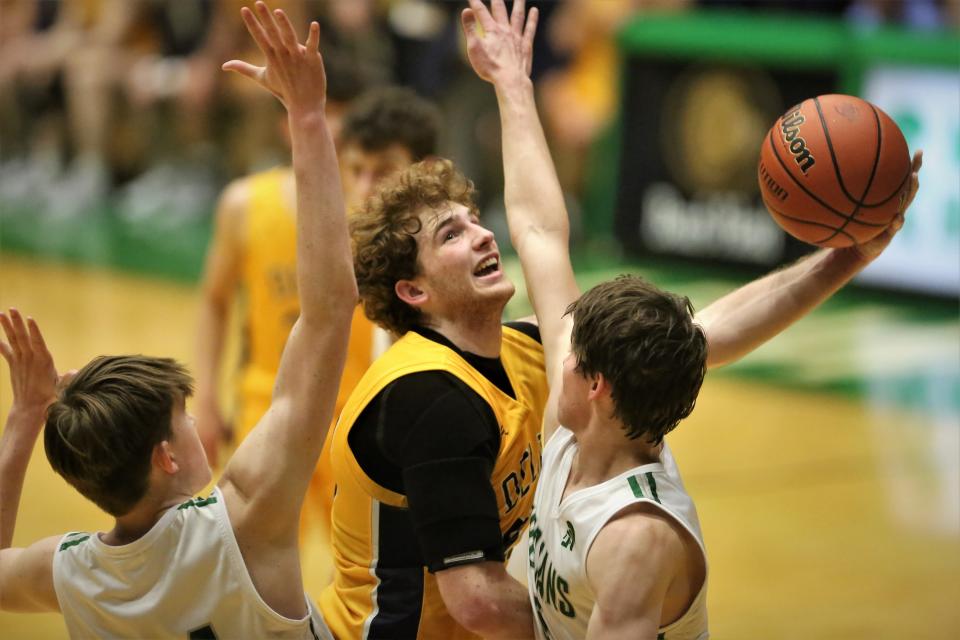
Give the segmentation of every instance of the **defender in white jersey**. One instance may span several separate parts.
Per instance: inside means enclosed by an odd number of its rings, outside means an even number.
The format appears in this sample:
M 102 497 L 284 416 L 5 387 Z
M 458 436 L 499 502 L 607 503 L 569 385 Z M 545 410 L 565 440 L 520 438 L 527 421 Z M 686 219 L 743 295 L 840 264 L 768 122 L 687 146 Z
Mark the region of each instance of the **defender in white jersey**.
M 191 499 L 167 511 L 146 535 L 128 544 L 111 547 L 94 534 L 70 533 L 63 536 L 53 558 L 53 581 L 59 605 L 71 637 L 160 638 L 303 638 L 316 639 L 330 638 L 308 596 L 304 599 L 310 615 L 303 618 L 289 618 L 273 610 L 257 592 L 244 563 L 219 487 L 205 499 Z
M 559 640 L 579 638 L 661 638 L 673 640 L 700 640 L 708 637 L 706 605 L 706 558 L 698 519 L 663 437 L 693 410 L 707 366 L 707 339 L 701 327 L 695 323 L 689 300 L 660 290 L 640 278 L 623 276 L 592 288 L 568 307 L 573 322 L 569 356 L 564 360 L 554 417 L 562 424 L 547 440 L 529 533 L 528 587 L 538 623 L 538 637 Z
M 529 526 L 529 564 L 528 587 L 538 620 L 537 637 L 541 639 L 576 640 L 587 636 L 588 626 L 596 604 L 596 594 L 586 574 L 588 554 L 596 537 L 608 522 L 632 506 L 649 505 L 675 521 L 696 544 L 705 567 L 706 557 L 700 525 L 693 501 L 686 492 L 668 446 L 664 444 L 659 461 L 630 469 L 596 485 L 562 496 L 579 448 L 572 432 L 560 427 L 544 448 L 542 473 Z M 658 630 L 658 637 L 673 640 L 699 640 L 707 638 L 706 583 L 705 579 L 692 602 L 678 619 Z
M 319 25 L 313 22 L 305 45 L 300 44 L 286 15 L 257 2 L 256 12 L 243 8 L 242 19 L 268 61 L 264 68 L 233 60 L 223 66 L 252 79 L 277 96 L 288 109 L 297 197 L 297 281 L 302 308 L 283 352 L 270 408 L 228 463 L 215 491 L 206 498 L 191 499 L 211 480 L 211 472 L 185 401 L 192 391 L 192 381 L 183 366 L 170 359 L 141 356 L 102 356 L 87 364 L 57 393 L 57 373 L 37 325 L 14 310 L 0 317 L 9 344 L 0 342 L 0 351 L 10 366 L 14 400 L 0 443 L 0 608 L 16 611 L 62 611 L 71 637 L 122 638 L 329 638 L 303 590 L 298 551 L 299 511 L 332 417 L 357 293 L 334 147 L 325 119 L 325 76 L 319 51 Z M 51 537 L 24 548 L 10 547 L 27 463 L 42 426 L 48 461 L 70 484 L 116 519 L 108 532 Z
M 568 222 L 563 198 L 536 111 L 530 74 L 530 30 L 524 31 L 523 2 L 516 1 L 510 17 L 502 0 L 492 0 L 489 11 L 479 0 L 471 0 L 463 18 L 470 62 L 477 74 L 494 85 L 501 117 L 506 209 L 511 238 L 520 258 L 528 291 L 539 323 L 551 393 L 544 415 L 544 457 L 530 524 L 528 581 L 540 638 L 653 639 L 706 638 L 707 629 L 705 605 L 706 561 L 697 516 L 662 439 L 692 410 L 707 367 L 732 362 L 768 340 L 829 297 L 880 254 L 903 224 L 902 211 L 876 239 L 856 247 L 820 251 L 724 296 L 694 316 L 689 300 L 660 290 L 638 278 L 625 277 L 596 286 L 581 297 L 570 264 Z M 906 208 L 917 191 L 921 156 L 916 154 Z M 559 423 L 567 427 L 554 436 Z

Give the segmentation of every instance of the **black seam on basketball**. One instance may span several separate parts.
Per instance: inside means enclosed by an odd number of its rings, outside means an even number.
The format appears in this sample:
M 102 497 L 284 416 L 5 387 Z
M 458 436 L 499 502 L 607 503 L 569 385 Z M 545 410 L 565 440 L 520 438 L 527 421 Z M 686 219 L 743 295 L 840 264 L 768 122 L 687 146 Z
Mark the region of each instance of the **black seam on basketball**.
M 773 153 L 779 163 L 789 178 L 805 193 L 812 199 L 828 211 L 836 215 L 844 220 L 849 220 L 852 216 L 843 213 L 826 203 L 797 180 L 778 153 L 774 142 L 773 127 L 769 133 L 768 139 Z M 859 224 L 875 227 L 883 227 L 887 225 L 859 221 L 855 221 Z
M 811 221 L 791 216 L 780 211 L 773 206 L 769 204 L 766 198 L 762 198 L 765 205 L 771 211 L 779 216 L 789 220 L 810 226 L 828 229 L 834 233 L 827 238 L 815 242 L 823 242 L 836 236 L 838 232 L 850 239 L 852 243 L 856 244 L 856 240 L 852 235 L 847 232 L 824 223 Z
M 906 175 L 901 181 L 895 191 L 889 196 L 875 203 L 864 203 L 861 208 L 877 208 L 884 205 L 895 197 L 899 196 L 912 173 L 912 164 L 907 169 Z
M 854 221 L 861 208 L 861 205 L 870 189 L 875 178 L 878 164 L 882 147 L 882 133 L 879 116 L 872 104 L 870 106 L 875 119 L 877 140 L 876 143 L 876 151 L 870 176 L 869 177 L 862 196 L 854 202 L 858 203 L 851 215 L 850 219 L 846 221 L 835 231 L 833 235 L 821 241 L 822 242 L 828 241 L 844 230 L 850 221 Z M 821 122 L 826 134 L 827 131 L 826 124 L 822 119 L 821 114 Z M 818 113 L 819 111 L 819 103 L 817 102 Z M 837 170 L 839 177 L 839 168 Z
M 891 195 L 875 203 L 869 204 L 864 202 L 862 206 L 864 207 L 873 208 L 881 206 L 885 204 L 895 197 L 899 195 L 912 174 L 912 163 L 908 163 L 907 170 L 903 179 Z M 877 120 L 878 132 L 878 136 L 880 129 L 879 114 L 877 113 L 875 107 L 869 103 Z M 895 217 L 897 212 L 895 212 L 891 220 Z
M 833 166 L 837 181 L 844 195 L 855 205 L 859 206 L 861 203 L 851 195 L 846 186 L 839 168 L 839 164 L 837 159 L 828 127 L 818 98 L 816 96 L 813 100 L 825 138 Z M 877 152 L 879 153 L 879 146 Z
M 863 201 L 858 201 L 851 196 L 845 187 L 834 152 L 831 139 L 821 110 L 819 100 L 814 98 L 820 120 L 825 133 L 826 139 L 831 156 L 838 182 L 845 196 L 861 208 L 877 208 L 884 205 L 899 194 L 910 176 L 912 167 L 908 167 L 905 177 L 891 195 L 876 202 L 872 203 L 865 202 L 865 196 Z M 877 122 L 878 132 L 880 127 L 879 118 L 872 104 L 871 105 Z M 878 158 L 881 147 L 878 145 Z

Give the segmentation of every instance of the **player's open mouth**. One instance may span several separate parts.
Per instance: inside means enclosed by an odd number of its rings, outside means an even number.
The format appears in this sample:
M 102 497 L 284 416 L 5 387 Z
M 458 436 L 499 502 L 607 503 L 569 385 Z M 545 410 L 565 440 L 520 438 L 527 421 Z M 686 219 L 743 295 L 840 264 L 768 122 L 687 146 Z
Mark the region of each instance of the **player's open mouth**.
M 474 275 L 478 277 L 484 277 L 499 272 L 500 267 L 499 262 L 499 258 L 496 256 L 491 256 L 481 262 L 475 270 Z

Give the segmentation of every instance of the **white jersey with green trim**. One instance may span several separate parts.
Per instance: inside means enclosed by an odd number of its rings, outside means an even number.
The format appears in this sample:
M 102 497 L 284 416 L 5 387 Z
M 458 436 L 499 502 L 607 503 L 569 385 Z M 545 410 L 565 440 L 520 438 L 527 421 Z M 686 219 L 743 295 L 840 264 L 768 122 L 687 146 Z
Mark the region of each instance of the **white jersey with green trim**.
M 637 467 L 597 485 L 575 491 L 561 501 L 578 445 L 571 431 L 560 426 L 544 447 L 541 474 L 529 527 L 529 557 L 527 583 L 535 611 L 536 632 L 538 640 L 577 640 L 585 638 L 596 596 L 586 577 L 586 559 L 592 543 L 603 526 L 614 516 L 628 506 L 638 503 L 650 503 L 674 519 L 694 537 L 706 558 L 698 517 L 692 499 L 687 495 L 669 447 L 664 444 L 660 462 Z M 658 640 L 705 640 L 708 636 L 705 582 L 693 603 L 680 619 L 659 629 Z
M 54 554 L 53 573 L 55 592 L 71 638 L 246 638 L 305 639 L 330 638 L 307 595 L 308 615 L 302 619 L 290 619 L 275 612 L 257 593 L 240 552 L 219 488 L 206 498 L 191 500 L 167 511 L 145 535 L 129 544 L 114 547 L 103 543 L 98 534 L 67 533 Z

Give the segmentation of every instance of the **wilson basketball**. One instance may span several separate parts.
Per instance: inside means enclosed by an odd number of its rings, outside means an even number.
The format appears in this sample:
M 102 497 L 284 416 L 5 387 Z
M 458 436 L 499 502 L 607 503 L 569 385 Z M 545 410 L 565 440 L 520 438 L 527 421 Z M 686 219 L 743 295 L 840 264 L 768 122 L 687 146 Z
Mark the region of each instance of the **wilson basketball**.
M 908 191 L 911 165 L 907 144 L 899 128 L 887 114 L 872 104 L 854 96 L 840 95 L 823 95 L 803 102 L 787 110 L 771 128 L 761 147 L 758 176 L 763 201 L 777 223 L 788 233 L 802 241 L 824 247 L 843 247 L 868 241 L 885 229 L 898 213 Z

